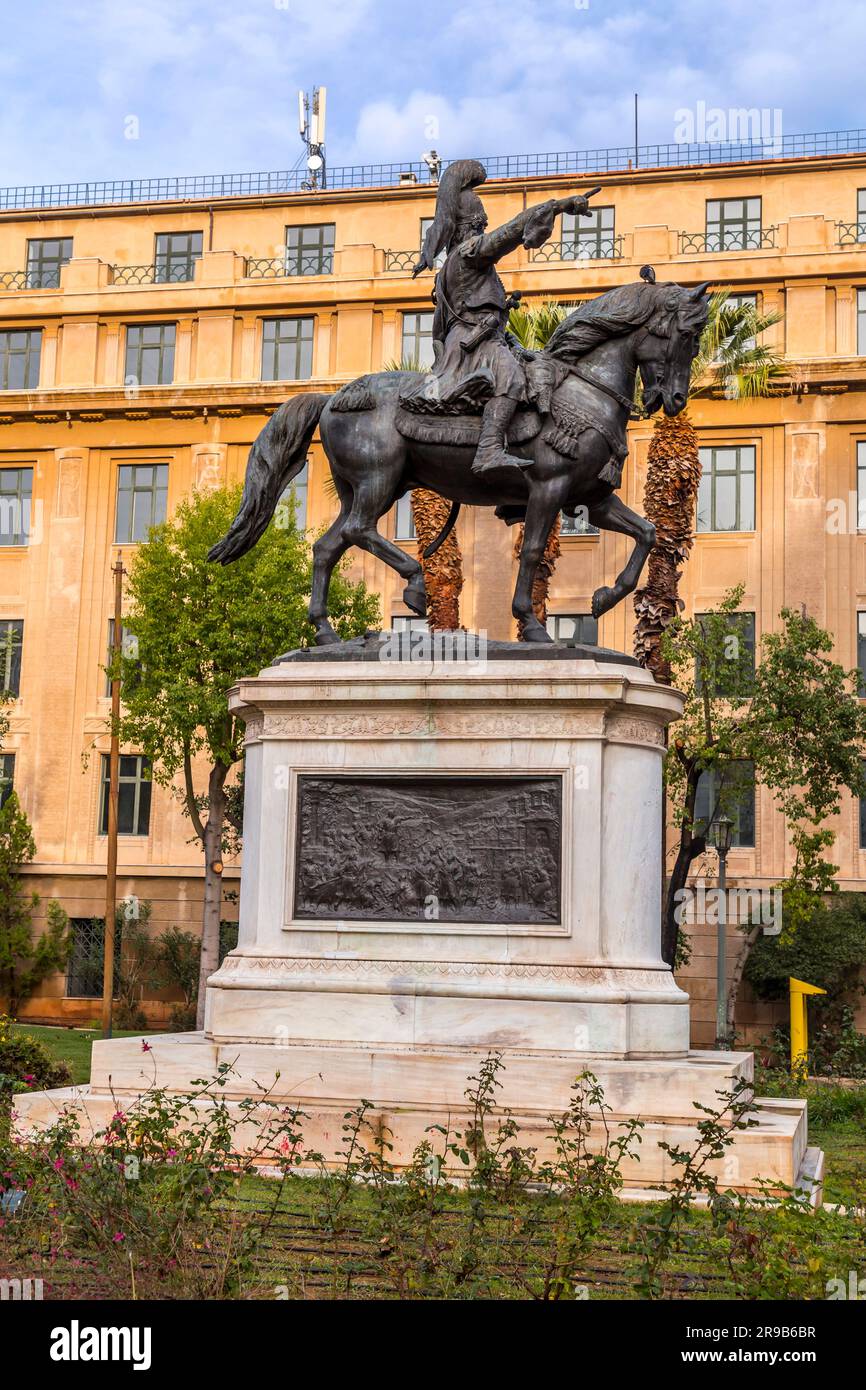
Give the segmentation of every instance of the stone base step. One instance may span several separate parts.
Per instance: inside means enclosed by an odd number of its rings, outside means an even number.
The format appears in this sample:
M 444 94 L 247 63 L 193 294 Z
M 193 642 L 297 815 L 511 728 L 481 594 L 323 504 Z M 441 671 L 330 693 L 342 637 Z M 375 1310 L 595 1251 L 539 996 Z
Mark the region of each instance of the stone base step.
M 120 1104 L 127 1112 L 140 1096 L 157 1085 L 179 1095 L 194 1091 L 197 1079 L 214 1076 L 222 1063 L 234 1068 L 220 1092 L 242 1123 L 237 1135 L 239 1149 L 251 1147 L 255 1126 L 245 1120 L 240 1101 L 268 1090 L 271 1098 L 296 1106 L 303 1112 L 304 1147 L 323 1153 L 330 1164 L 339 1166 L 345 1114 L 364 1098 L 371 1102 L 370 1124 L 390 1129 L 391 1159 L 397 1167 L 407 1164 L 432 1124 L 464 1129 L 470 1113 L 464 1093 L 487 1053 L 463 1048 L 431 1049 L 215 1043 L 199 1032 L 110 1040 L 94 1043 L 91 1085 L 16 1096 L 17 1128 L 23 1137 L 53 1122 L 64 1107 L 73 1106 L 82 1119 L 82 1141 L 106 1125 Z M 593 1072 L 604 1092 L 612 1134 L 634 1117 L 643 1121 L 638 1159 L 625 1159 L 622 1169 L 627 1188 L 645 1192 L 675 1179 L 679 1172 L 661 1145 L 692 1149 L 697 1139 L 695 1101 L 716 1110 L 721 1103 L 716 1092 L 728 1092 L 736 1079 L 752 1080 L 752 1054 L 697 1051 L 678 1061 L 640 1061 L 508 1050 L 504 1054 L 497 1103 L 511 1110 L 520 1129 L 519 1144 L 536 1147 L 543 1158 L 552 1155 L 549 1116 L 561 1114 L 568 1106 L 572 1084 L 581 1071 Z M 823 1155 L 807 1148 L 806 1103 L 799 1100 L 756 1099 L 755 1125 L 739 1131 L 714 1170 L 722 1185 L 740 1191 L 759 1191 L 762 1181 L 780 1189 L 806 1183 L 820 1190 Z M 590 1147 L 604 1142 L 601 1122 L 593 1124 Z M 193 1103 L 203 1113 L 211 1103 L 207 1098 Z

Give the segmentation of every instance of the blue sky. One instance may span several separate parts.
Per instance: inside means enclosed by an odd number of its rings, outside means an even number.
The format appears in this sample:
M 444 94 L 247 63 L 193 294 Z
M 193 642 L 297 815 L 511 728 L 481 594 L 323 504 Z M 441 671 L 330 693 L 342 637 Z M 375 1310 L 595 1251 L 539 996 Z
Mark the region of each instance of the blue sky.
M 69 0 L 6 0 L 0 61 L 0 185 L 293 167 L 300 149 L 296 126 L 297 87 L 328 87 L 328 157 L 331 164 L 415 159 L 433 144 L 446 157 L 628 145 L 632 137 L 632 93 L 641 93 L 641 141 L 673 141 L 677 110 L 696 106 L 780 108 L 785 133 L 866 126 L 863 96 L 866 6 L 851 0 L 720 0 L 524 0 L 440 0 L 424 4 L 393 0 Z

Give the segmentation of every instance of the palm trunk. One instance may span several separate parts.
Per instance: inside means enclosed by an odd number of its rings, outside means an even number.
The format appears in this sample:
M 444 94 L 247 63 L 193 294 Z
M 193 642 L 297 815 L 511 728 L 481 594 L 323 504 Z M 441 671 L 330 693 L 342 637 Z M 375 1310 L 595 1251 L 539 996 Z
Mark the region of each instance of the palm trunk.
M 649 449 L 643 513 L 656 527 L 657 539 L 648 561 L 646 585 L 635 593 L 634 604 L 636 617 L 634 653 L 640 664 L 650 670 L 658 681 L 671 684 L 671 670 L 661 651 L 662 634 L 680 609 L 679 584 L 682 568 L 693 544 L 695 505 L 701 474 L 701 467 L 697 435 L 686 411 L 675 417 L 662 416 L 656 421 Z
M 546 625 L 550 583 L 555 570 L 556 564 L 561 555 L 560 536 L 562 515 L 558 515 L 550 533 L 533 581 L 532 596 L 533 613 L 539 622 Z M 519 560 L 524 536 L 524 527 L 520 525 L 516 539 L 514 549 L 515 558 Z M 518 638 L 523 641 L 523 624 L 518 622 Z
M 418 556 L 422 567 L 428 603 L 428 625 L 431 631 L 446 631 L 459 629 L 461 625 L 459 600 L 463 584 L 462 556 L 456 534 L 453 530 L 435 553 L 428 559 L 423 558 L 423 550 L 438 536 L 449 516 L 451 504 L 434 492 L 426 489 L 414 489 L 411 494 L 411 505 L 418 545 Z

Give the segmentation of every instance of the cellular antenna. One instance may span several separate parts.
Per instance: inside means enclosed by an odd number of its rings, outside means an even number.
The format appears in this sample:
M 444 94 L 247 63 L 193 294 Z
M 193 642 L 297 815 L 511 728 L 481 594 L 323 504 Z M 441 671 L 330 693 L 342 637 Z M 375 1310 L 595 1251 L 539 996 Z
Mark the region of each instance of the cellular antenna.
M 317 86 L 310 97 L 305 91 L 299 91 L 299 132 L 307 151 L 306 163 L 309 176 L 303 183 L 303 188 L 315 191 L 326 188 L 325 138 L 326 88 Z

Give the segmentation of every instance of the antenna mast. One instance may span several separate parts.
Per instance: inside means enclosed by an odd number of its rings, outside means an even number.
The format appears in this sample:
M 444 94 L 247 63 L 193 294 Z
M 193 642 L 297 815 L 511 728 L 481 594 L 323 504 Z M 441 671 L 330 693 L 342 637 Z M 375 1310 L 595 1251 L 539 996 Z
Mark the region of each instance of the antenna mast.
M 315 87 L 310 97 L 304 90 L 298 92 L 299 108 L 299 132 L 307 152 L 306 162 L 309 176 L 301 186 L 312 191 L 324 190 L 327 185 L 325 151 L 326 87 Z

